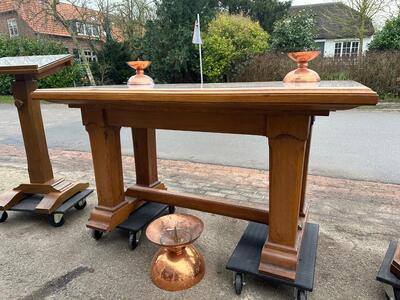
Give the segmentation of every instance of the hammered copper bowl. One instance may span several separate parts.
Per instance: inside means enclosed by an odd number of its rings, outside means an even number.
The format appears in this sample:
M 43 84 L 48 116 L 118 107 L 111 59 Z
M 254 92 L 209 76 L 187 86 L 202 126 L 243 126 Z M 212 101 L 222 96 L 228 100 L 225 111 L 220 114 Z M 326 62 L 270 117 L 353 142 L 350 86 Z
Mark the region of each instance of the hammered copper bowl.
M 149 67 L 151 63 L 151 61 L 131 61 L 127 62 L 128 65 L 136 70 L 143 70 Z
M 203 279 L 205 272 L 205 262 L 202 255 L 192 244 L 202 233 L 204 226 L 203 222 L 198 218 L 190 215 L 182 214 L 172 214 L 160 218 L 152 222 L 147 228 L 146 233 L 149 240 L 156 244 L 161 246 L 160 250 L 154 255 L 151 265 L 151 279 L 156 286 L 164 290 L 171 291 L 177 291 L 187 289 L 195 285 Z

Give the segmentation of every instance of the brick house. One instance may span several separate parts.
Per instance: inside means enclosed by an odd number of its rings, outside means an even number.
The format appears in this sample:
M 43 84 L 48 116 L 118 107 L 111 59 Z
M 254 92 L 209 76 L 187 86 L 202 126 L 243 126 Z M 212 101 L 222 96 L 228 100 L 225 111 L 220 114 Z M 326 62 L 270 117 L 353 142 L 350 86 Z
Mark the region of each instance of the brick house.
M 49 8 L 47 0 L 35 0 L 23 1 L 22 4 L 17 0 L 0 0 L 0 33 L 14 37 L 18 36 L 31 38 L 46 39 L 63 44 L 69 53 L 79 56 L 76 45 L 73 42 L 71 35 L 65 27 L 50 14 L 45 12 Z M 79 42 L 89 61 L 96 61 L 97 59 L 93 47 L 100 49 L 104 43 L 105 35 L 101 27 L 101 17 L 99 12 L 91 9 L 86 9 L 61 2 L 57 4 L 57 10 L 66 22 L 67 21 L 77 34 Z

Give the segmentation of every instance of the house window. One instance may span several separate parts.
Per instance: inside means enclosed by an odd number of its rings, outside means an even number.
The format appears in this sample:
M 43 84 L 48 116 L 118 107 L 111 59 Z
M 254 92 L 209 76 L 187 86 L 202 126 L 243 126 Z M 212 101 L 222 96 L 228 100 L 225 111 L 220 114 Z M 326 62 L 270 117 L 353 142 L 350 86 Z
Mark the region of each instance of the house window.
M 84 35 L 88 36 L 99 37 L 99 27 L 98 25 L 82 23 L 83 22 L 76 22 L 75 27 L 76 27 L 76 31 L 78 35 Z
M 84 50 L 84 53 L 86 57 L 89 62 L 97 62 L 97 57 L 94 51 L 90 50 Z
M 334 56 L 337 57 L 345 57 L 356 56 L 358 55 L 359 43 L 358 41 L 345 41 L 343 42 L 336 42 L 335 45 L 335 49 Z
M 356 56 L 358 55 L 359 47 L 359 42 L 357 41 L 353 41 L 352 43 L 351 54 L 352 56 Z
M 16 19 L 14 18 L 7 20 L 8 26 L 10 37 L 15 37 L 19 35 L 19 33 Z

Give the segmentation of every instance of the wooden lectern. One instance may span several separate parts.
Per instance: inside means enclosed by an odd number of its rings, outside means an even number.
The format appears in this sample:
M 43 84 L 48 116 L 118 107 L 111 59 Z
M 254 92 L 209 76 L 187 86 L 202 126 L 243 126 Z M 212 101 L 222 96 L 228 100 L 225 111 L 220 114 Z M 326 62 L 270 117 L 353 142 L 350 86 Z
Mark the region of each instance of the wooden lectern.
M 52 167 L 49 156 L 43 124 L 39 101 L 33 101 L 30 94 L 37 89 L 38 85 L 37 81 L 46 77 L 72 64 L 73 56 L 69 55 L 50 55 L 48 56 L 10 57 L 5 57 L 0 59 L 0 74 L 7 74 L 15 76 L 15 80 L 12 84 L 12 90 L 20 121 L 27 158 L 28 168 L 30 183 L 21 184 L 11 190 L 0 195 L 0 211 L 5 211 L 11 208 L 27 197 L 33 195 L 38 194 L 43 195 L 43 198 L 36 207 L 36 212 L 46 214 L 51 214 L 67 200 L 76 194 L 83 191 L 88 187 L 88 183 L 73 183 L 63 179 L 54 179 Z

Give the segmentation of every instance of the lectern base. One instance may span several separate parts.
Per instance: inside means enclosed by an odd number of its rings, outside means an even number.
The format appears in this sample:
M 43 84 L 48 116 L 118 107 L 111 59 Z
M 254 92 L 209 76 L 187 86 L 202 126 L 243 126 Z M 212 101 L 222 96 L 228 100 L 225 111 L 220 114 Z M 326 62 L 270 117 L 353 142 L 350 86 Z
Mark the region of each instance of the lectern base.
M 24 212 L 33 213 L 41 215 L 45 215 L 49 220 L 50 224 L 56 227 L 61 227 L 64 223 L 64 214 L 73 207 L 79 210 L 83 209 L 86 205 L 86 197 L 94 191 L 91 189 L 87 189 L 77 193 L 73 196 L 68 199 L 57 208 L 55 210 L 52 214 L 43 214 L 38 212 L 37 208 L 38 204 L 42 201 L 44 195 L 38 194 L 31 195 L 26 197 L 16 204 L 8 209 L 8 211 Z M 7 211 L 3 210 L 5 211 L 0 211 L 1 216 L 0 219 L 0 223 L 6 221 L 7 217 Z

